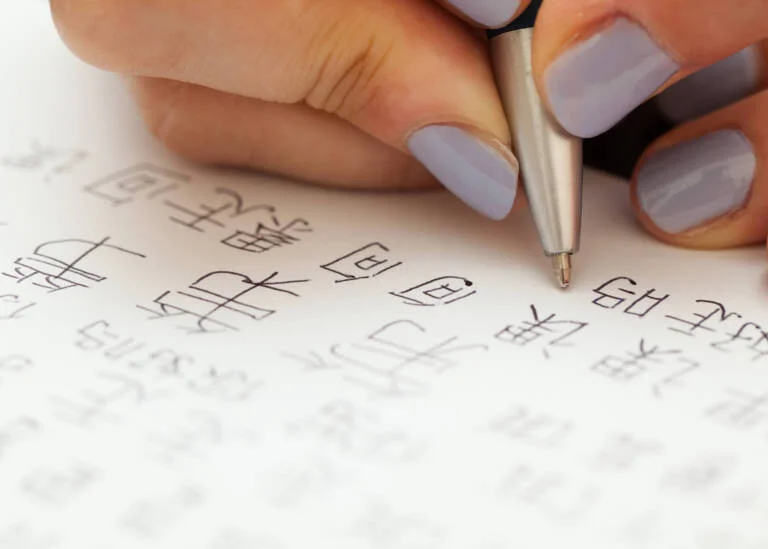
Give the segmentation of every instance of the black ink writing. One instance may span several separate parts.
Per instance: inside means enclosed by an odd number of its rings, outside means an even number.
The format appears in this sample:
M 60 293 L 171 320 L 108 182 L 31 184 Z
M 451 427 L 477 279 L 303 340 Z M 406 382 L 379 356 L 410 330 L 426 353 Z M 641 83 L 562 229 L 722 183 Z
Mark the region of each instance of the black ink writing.
M 380 243 L 371 243 L 320 267 L 338 276 L 335 282 L 340 283 L 373 278 L 383 274 L 402 265 L 402 262 L 398 262 L 388 257 L 390 249 Z
M 176 327 L 189 334 L 207 334 L 225 331 L 239 331 L 238 327 L 243 320 L 256 322 L 265 320 L 277 312 L 276 308 L 267 305 L 264 301 L 271 302 L 277 296 L 301 297 L 289 287 L 308 282 L 310 280 L 278 280 L 279 273 L 275 272 L 260 280 L 254 280 L 247 275 L 230 271 L 214 271 L 201 277 L 188 286 L 186 290 L 174 291 L 166 291 L 152 302 L 157 306 L 153 308 L 141 306 L 137 308 L 151 313 L 150 320 L 182 320 Z
M 436 278 L 399 292 L 391 292 L 390 294 L 403 300 L 404 304 L 423 307 L 429 307 L 441 305 L 449 305 L 477 294 L 473 282 L 462 277 L 450 276 L 444 277 Z

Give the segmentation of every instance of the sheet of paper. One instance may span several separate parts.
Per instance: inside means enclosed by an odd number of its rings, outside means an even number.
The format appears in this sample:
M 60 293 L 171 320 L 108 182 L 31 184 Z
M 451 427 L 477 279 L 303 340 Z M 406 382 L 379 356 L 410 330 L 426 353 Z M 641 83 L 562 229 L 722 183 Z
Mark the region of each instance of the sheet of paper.
M 77 62 L 58 42 L 43 1 L 2 8 L 14 16 L 0 18 L 0 468 L 0 549 L 98 548 L 283 549 L 314 547 L 341 549 L 481 549 L 582 547 L 620 549 L 768 548 L 768 322 L 764 302 L 767 283 L 763 249 L 702 253 L 667 248 L 647 236 L 632 222 L 625 184 L 596 173 L 588 176 L 583 252 L 578 256 L 575 287 L 567 293 L 556 290 L 525 211 L 502 224 L 482 220 L 445 193 L 357 194 L 318 189 L 252 174 L 196 168 L 167 153 L 147 135 L 120 80 Z

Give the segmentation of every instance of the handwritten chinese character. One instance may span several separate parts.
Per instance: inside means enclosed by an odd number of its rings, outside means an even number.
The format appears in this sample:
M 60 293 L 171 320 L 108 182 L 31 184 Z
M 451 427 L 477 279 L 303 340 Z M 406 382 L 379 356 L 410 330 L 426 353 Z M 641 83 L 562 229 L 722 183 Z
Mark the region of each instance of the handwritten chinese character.
M 55 411 L 56 418 L 61 421 L 69 423 L 82 428 L 87 428 L 100 423 L 116 423 L 120 421 L 119 409 L 127 404 L 136 404 L 146 401 L 147 394 L 143 384 L 130 377 L 112 373 L 102 373 L 97 376 L 95 387 L 79 391 L 73 395 L 54 395 L 50 397 L 50 402 Z
M 147 257 L 140 253 L 110 244 L 110 236 L 98 241 L 79 239 L 64 239 L 47 242 L 38 246 L 30 257 L 17 259 L 14 263 L 15 267 L 12 273 L 4 272 L 3 276 L 16 280 L 18 284 L 28 282 L 37 287 L 45 289 L 50 293 L 76 287 L 88 288 L 90 284 L 104 281 L 107 277 L 97 274 L 95 267 L 85 266 L 85 262 L 91 261 L 103 251 L 114 251 L 142 258 Z
M 286 287 L 309 282 L 309 280 L 278 280 L 279 273 L 275 272 L 263 279 L 256 281 L 244 274 L 230 271 L 214 271 L 203 276 L 181 291 L 166 291 L 153 301 L 159 307 L 153 308 L 138 306 L 138 308 L 151 313 L 151 320 L 192 317 L 192 324 L 180 324 L 178 328 L 189 333 L 205 334 L 226 331 L 237 331 L 239 322 L 244 318 L 253 321 L 262 321 L 276 313 L 277 309 L 267 306 L 264 301 L 277 296 L 286 296 L 299 297 L 299 294 Z
M 726 334 L 727 339 L 711 343 L 711 347 L 730 354 L 734 349 L 748 351 L 752 356 L 752 361 L 758 361 L 768 357 L 768 332 L 761 326 L 753 322 L 746 322 L 735 332 L 730 334 Z
M 640 318 L 644 318 L 665 301 L 669 298 L 669 294 L 665 295 L 656 295 L 656 290 L 652 289 L 645 292 L 638 297 L 638 292 L 631 288 L 637 287 L 637 282 L 627 277 L 615 277 L 594 290 L 598 297 L 592 303 L 604 309 L 614 310 L 622 307 L 625 314 Z M 630 303 L 625 308 L 624 303 Z
M 668 365 L 672 363 L 684 363 L 688 368 L 699 365 L 685 357 L 681 350 L 664 350 L 659 346 L 649 346 L 643 338 L 640 342 L 638 351 L 630 351 L 622 355 L 608 355 L 593 365 L 592 370 L 605 376 L 618 381 L 630 381 L 647 372 L 651 365 Z
M 370 334 L 360 342 L 332 345 L 327 354 L 313 352 L 306 358 L 293 351 L 283 355 L 300 363 L 303 367 L 318 371 L 341 371 L 346 382 L 366 390 L 373 396 L 392 397 L 407 397 L 420 395 L 427 391 L 431 379 L 459 366 L 461 355 L 488 350 L 486 345 L 460 342 L 459 336 L 448 337 L 436 336 L 414 321 L 403 320 L 390 323 Z
M 528 505 L 551 518 L 560 521 L 575 521 L 580 520 L 591 511 L 600 498 L 600 490 L 596 485 L 576 478 L 570 477 L 564 472 L 544 469 L 537 466 L 522 464 L 511 470 L 501 481 L 500 492 L 502 496 L 514 498 L 524 504 Z
M 401 298 L 404 304 L 425 307 L 429 307 L 441 305 L 448 305 L 472 296 L 477 293 L 472 282 L 462 277 L 448 276 L 430 280 L 400 292 L 390 292 L 391 296 Z
M 120 522 L 129 534 L 139 538 L 148 539 L 156 538 L 164 533 L 175 524 L 179 522 L 190 513 L 203 506 L 206 500 L 206 494 L 201 488 L 191 485 L 183 485 L 176 488 L 169 493 L 157 495 L 132 503 Z
M 80 150 L 68 150 L 58 149 L 33 141 L 30 146 L 30 152 L 22 154 L 0 158 L 0 165 L 7 168 L 32 172 L 45 171 L 44 181 L 49 182 L 56 176 L 70 172 L 87 158 L 87 152 Z
M 673 468 L 667 471 L 661 480 L 662 487 L 680 492 L 687 495 L 697 495 L 712 489 L 727 477 L 737 465 L 737 459 L 725 456 L 700 456 L 690 462 Z
M 718 422 L 741 430 L 750 431 L 757 429 L 768 428 L 768 393 L 749 393 L 738 390 L 730 390 L 724 396 L 722 400 L 707 408 L 705 412 L 706 416 Z
M 711 325 L 715 323 L 722 324 L 733 318 L 742 319 L 740 314 L 732 312 L 728 312 L 723 304 L 715 301 L 705 300 L 698 300 L 695 302 L 706 306 L 706 312 L 698 312 L 693 314 L 694 320 L 688 320 L 666 314 L 666 318 L 682 324 L 686 328 L 670 327 L 669 330 L 689 336 L 694 336 L 701 331 L 712 333 L 717 332 Z
M 288 246 L 301 241 L 301 234 L 309 233 L 313 231 L 309 223 L 303 219 L 296 219 L 282 226 L 275 217 L 273 227 L 271 227 L 259 222 L 254 232 L 237 231 L 221 241 L 225 245 L 235 249 L 252 253 L 263 253 L 279 247 Z
M 15 320 L 24 318 L 23 313 L 36 305 L 36 303 L 24 301 L 19 295 L 13 294 L 0 294 L 0 320 Z
M 150 164 L 140 164 L 109 175 L 84 187 L 84 192 L 106 201 L 115 206 L 121 206 L 139 200 L 150 200 L 173 191 L 188 183 L 190 179 L 187 175 Z
M 592 461 L 594 468 L 599 471 L 625 471 L 633 468 L 638 461 L 657 456 L 663 452 L 663 445 L 657 441 L 642 439 L 630 434 L 617 434 L 609 437 Z
M 271 217 L 275 214 L 274 206 L 261 204 L 247 206 L 244 199 L 238 192 L 225 188 L 218 188 L 214 193 L 218 200 L 213 203 L 201 203 L 195 206 L 186 206 L 170 201 L 165 202 L 166 206 L 176 211 L 176 216 L 171 216 L 170 220 L 197 232 L 205 232 L 207 227 L 211 226 L 219 228 L 225 227 L 227 222 L 222 220 L 222 216 L 227 220 L 238 218 L 256 212 L 260 212 Z
M 64 466 L 53 468 L 43 468 L 34 470 L 27 474 L 21 481 L 20 492 L 26 496 L 46 505 L 63 507 L 93 487 L 100 477 L 100 471 L 93 466 L 82 463 L 71 463 Z
M 112 360 L 119 360 L 140 350 L 145 347 L 145 344 L 132 338 L 122 338 L 116 333 L 111 330 L 109 322 L 102 320 L 98 320 L 77 330 L 78 339 L 74 342 L 77 347 L 85 351 L 95 351 L 100 350 L 105 358 Z
M 309 435 L 331 445 L 341 452 L 356 457 L 388 461 L 404 461 L 415 457 L 421 450 L 421 445 L 407 433 L 386 425 L 372 412 L 353 403 L 342 400 L 335 400 L 323 406 L 316 412 L 309 416 L 291 424 L 287 428 L 291 434 L 303 436 Z
M 550 358 L 552 349 L 571 346 L 566 341 L 579 332 L 587 327 L 589 323 L 570 320 L 558 319 L 555 313 L 542 318 L 535 306 L 530 305 L 533 321 L 525 321 L 521 324 L 508 326 L 494 336 L 500 341 L 522 347 L 536 343 L 540 345 L 542 352 L 546 358 Z
M 516 408 L 499 419 L 492 422 L 491 429 L 494 433 L 500 434 L 509 439 L 519 441 L 534 446 L 552 449 L 562 446 L 568 439 L 574 431 L 574 426 L 572 422 L 555 417 L 545 413 L 534 412 L 523 406 L 517 406 Z
M 446 546 L 447 537 L 443 528 L 417 515 L 411 515 L 382 503 L 377 502 L 369 505 L 360 518 L 355 521 L 353 528 L 354 538 L 362 541 L 361 545 L 373 549 L 398 548 L 427 549 L 441 549 Z
M 16 373 L 20 373 L 33 367 L 34 363 L 30 358 L 20 355 L 10 355 L 6 356 L 0 355 L 0 382 L 3 378 L 3 374 Z
M 372 243 L 350 253 L 327 264 L 320 266 L 324 269 L 339 276 L 335 282 L 338 283 L 361 280 L 376 277 L 400 266 L 403 262 L 396 262 L 387 256 L 390 252 L 389 248 L 379 243 Z

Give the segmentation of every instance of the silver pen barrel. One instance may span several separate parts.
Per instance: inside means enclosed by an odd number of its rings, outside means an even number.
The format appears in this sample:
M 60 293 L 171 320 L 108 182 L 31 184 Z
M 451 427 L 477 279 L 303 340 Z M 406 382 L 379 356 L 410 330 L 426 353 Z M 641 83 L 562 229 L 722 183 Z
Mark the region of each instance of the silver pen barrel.
M 500 34 L 491 39 L 491 49 L 498 89 L 510 124 L 514 150 L 520 164 L 526 194 L 545 254 L 554 258 L 555 268 L 565 272 L 558 272 L 561 285 L 566 286 L 570 277 L 570 256 L 578 251 L 580 245 L 582 184 L 582 141 L 568 134 L 549 114 L 539 95 L 533 76 L 532 59 L 532 41 L 534 29 L 530 27 Z

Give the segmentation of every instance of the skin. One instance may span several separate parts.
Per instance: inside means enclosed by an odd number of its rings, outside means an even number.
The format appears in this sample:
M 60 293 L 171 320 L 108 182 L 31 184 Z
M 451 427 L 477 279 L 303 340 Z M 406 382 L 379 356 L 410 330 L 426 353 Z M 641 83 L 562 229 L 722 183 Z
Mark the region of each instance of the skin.
M 51 0 L 52 13 L 64 42 L 87 63 L 127 76 L 149 128 L 168 148 L 193 161 L 247 167 L 321 184 L 370 189 L 413 189 L 437 186 L 437 182 L 408 152 L 405 141 L 415 130 L 430 124 L 449 124 L 465 128 L 503 154 L 509 154 L 509 129 L 495 87 L 483 33 L 454 8 L 428 0 L 227 0 Z M 751 44 L 764 44 L 768 36 L 768 0 L 547 0 L 539 15 L 535 39 L 535 75 L 546 103 L 544 76 L 551 63 L 572 44 L 591 37 L 619 16 L 638 22 L 682 68 L 662 88 Z M 666 234 L 633 202 L 640 224 L 661 241 L 686 247 L 724 248 L 766 241 L 768 227 L 768 92 L 760 92 L 731 106 L 679 127 L 650 146 L 637 168 L 655 151 L 719 129 L 740 129 L 750 140 L 758 156 L 757 172 L 748 204 L 741 210 L 682 234 Z

